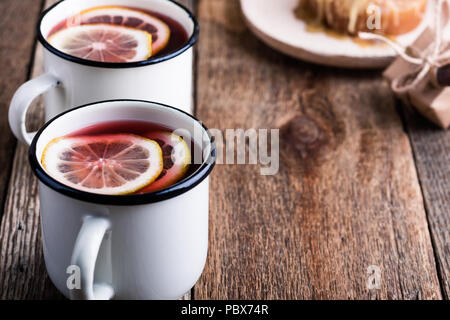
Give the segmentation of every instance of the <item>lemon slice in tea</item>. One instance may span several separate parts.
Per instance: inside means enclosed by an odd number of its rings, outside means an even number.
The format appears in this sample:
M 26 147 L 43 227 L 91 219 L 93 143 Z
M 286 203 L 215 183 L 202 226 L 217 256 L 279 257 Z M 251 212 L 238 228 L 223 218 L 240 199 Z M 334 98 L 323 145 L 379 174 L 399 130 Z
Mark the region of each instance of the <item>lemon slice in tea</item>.
M 83 11 L 78 15 L 69 20 L 67 24 L 70 28 L 70 25 L 89 24 L 108 24 L 125 26 L 131 28 L 146 31 L 152 35 L 152 51 L 154 55 L 166 47 L 169 41 L 171 34 L 169 26 L 162 20 L 148 13 L 130 8 L 127 8 L 115 6 L 102 6 L 100 7 L 96 7 Z
M 158 178 L 151 184 L 139 191 L 139 193 L 146 193 L 161 190 L 174 184 L 184 177 L 191 163 L 191 151 L 184 139 L 181 137 L 172 133 L 163 131 L 155 131 L 144 135 L 147 136 L 146 137 L 155 141 L 160 145 L 163 155 L 163 170 Z
M 162 151 L 157 142 L 139 136 L 126 134 L 112 134 L 108 135 L 69 137 L 63 137 L 52 140 L 46 147 L 43 153 L 41 162 L 45 170 L 56 180 L 70 187 L 83 191 L 100 194 L 113 195 L 122 195 L 135 193 L 150 184 L 158 178 L 163 170 L 163 162 Z
M 142 61 L 147 60 L 152 54 L 152 38 L 151 34 L 145 31 L 119 26 L 104 24 L 97 24 L 95 25 L 82 25 L 67 28 L 57 32 L 48 39 L 49 43 L 57 49 L 67 54 L 84 59 L 102 62 L 120 63 Z

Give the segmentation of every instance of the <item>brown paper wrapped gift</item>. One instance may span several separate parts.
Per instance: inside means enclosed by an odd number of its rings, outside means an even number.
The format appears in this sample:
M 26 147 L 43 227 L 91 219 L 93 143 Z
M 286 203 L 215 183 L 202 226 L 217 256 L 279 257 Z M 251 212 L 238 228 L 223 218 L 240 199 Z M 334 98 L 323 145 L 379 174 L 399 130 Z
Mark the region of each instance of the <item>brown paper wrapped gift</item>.
M 447 129 L 450 125 L 450 87 L 442 87 L 436 83 L 436 69 L 431 67 L 429 71 L 421 69 L 424 67 L 406 61 L 403 57 L 399 57 L 394 62 L 384 73 L 384 76 L 392 86 L 394 93 L 405 102 L 413 106 L 424 116 L 442 128 Z M 427 28 L 419 37 L 407 51 L 411 53 L 427 54 L 435 42 L 437 33 L 431 28 Z M 414 85 L 406 85 L 400 89 L 396 83 L 401 79 L 406 80 L 410 77 L 415 78 L 422 70 L 426 72 L 415 81 Z

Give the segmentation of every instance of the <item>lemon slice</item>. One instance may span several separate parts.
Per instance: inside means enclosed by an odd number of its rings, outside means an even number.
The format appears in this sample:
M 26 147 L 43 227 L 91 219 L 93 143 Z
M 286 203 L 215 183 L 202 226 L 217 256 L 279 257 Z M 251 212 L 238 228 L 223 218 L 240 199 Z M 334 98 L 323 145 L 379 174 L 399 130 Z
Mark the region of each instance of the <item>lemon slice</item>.
M 66 28 L 50 36 L 48 42 L 57 49 L 67 54 L 84 59 L 102 62 L 113 62 L 118 63 L 143 61 L 148 59 L 152 54 L 152 37 L 150 33 L 141 30 L 120 26 L 105 24 L 96 24 L 94 25 L 83 25 Z
M 126 134 L 114 134 L 110 135 L 70 137 L 65 137 L 54 139 L 46 146 L 41 159 L 42 165 L 49 175 L 58 181 L 70 187 L 86 192 L 109 195 L 123 195 L 135 193 L 155 181 L 160 175 L 163 169 L 163 162 L 162 151 L 157 142 L 139 136 Z
M 73 17 L 67 24 L 70 28 L 71 25 L 90 24 L 108 24 L 119 25 L 135 29 L 146 31 L 152 35 L 152 50 L 154 55 L 166 47 L 169 41 L 171 34 L 170 28 L 165 22 L 149 13 L 134 9 L 115 6 L 101 6 L 88 9 Z
M 175 134 L 164 131 L 156 131 L 143 135 L 146 137 L 153 140 L 158 143 L 162 150 L 164 168 L 159 177 L 151 184 L 139 191 L 139 193 L 145 193 L 152 192 L 164 189 L 176 183 L 184 177 L 190 166 L 191 162 L 191 152 L 189 146 L 183 138 Z

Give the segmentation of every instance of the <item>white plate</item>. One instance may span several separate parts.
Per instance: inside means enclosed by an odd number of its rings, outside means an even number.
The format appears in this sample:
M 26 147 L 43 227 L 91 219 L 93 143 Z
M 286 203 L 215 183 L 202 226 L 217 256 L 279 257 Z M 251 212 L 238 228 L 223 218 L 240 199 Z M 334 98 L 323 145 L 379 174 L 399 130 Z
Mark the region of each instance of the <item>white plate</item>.
M 297 58 L 311 62 L 332 66 L 351 68 L 383 68 L 390 64 L 395 57 L 395 53 L 389 46 L 360 46 L 351 39 L 340 39 L 332 37 L 322 32 L 307 32 L 305 23 L 296 17 L 294 11 L 300 0 L 240 0 L 242 10 L 248 26 L 256 36 L 275 49 Z M 426 16 L 420 26 L 411 32 L 397 37 L 399 43 L 406 46 L 410 45 L 432 20 L 431 4 L 435 0 L 430 0 Z

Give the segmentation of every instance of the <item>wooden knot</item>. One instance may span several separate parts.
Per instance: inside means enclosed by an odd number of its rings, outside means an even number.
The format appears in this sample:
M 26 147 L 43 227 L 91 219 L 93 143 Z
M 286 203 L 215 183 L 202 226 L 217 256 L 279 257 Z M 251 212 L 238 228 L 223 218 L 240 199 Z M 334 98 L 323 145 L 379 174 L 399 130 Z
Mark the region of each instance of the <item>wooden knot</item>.
M 325 143 L 325 136 L 320 126 L 312 119 L 306 116 L 296 116 L 288 121 L 281 129 L 281 137 L 284 143 L 284 144 L 298 152 L 302 158 L 306 158 L 311 155 L 315 154 Z
M 346 135 L 346 128 L 345 123 L 335 111 L 336 104 L 326 96 L 318 93 L 314 90 L 309 90 L 299 95 L 299 110 L 286 115 L 277 122 L 280 129 L 280 155 L 284 166 L 298 170 L 304 174 L 315 174 L 323 166 L 334 158 L 334 154 L 342 144 Z
M 302 144 L 313 144 L 319 139 L 320 135 L 320 129 L 314 121 L 307 117 L 303 116 L 299 117 L 296 117 L 291 121 L 290 126 L 291 131 L 295 134 L 295 140 Z

